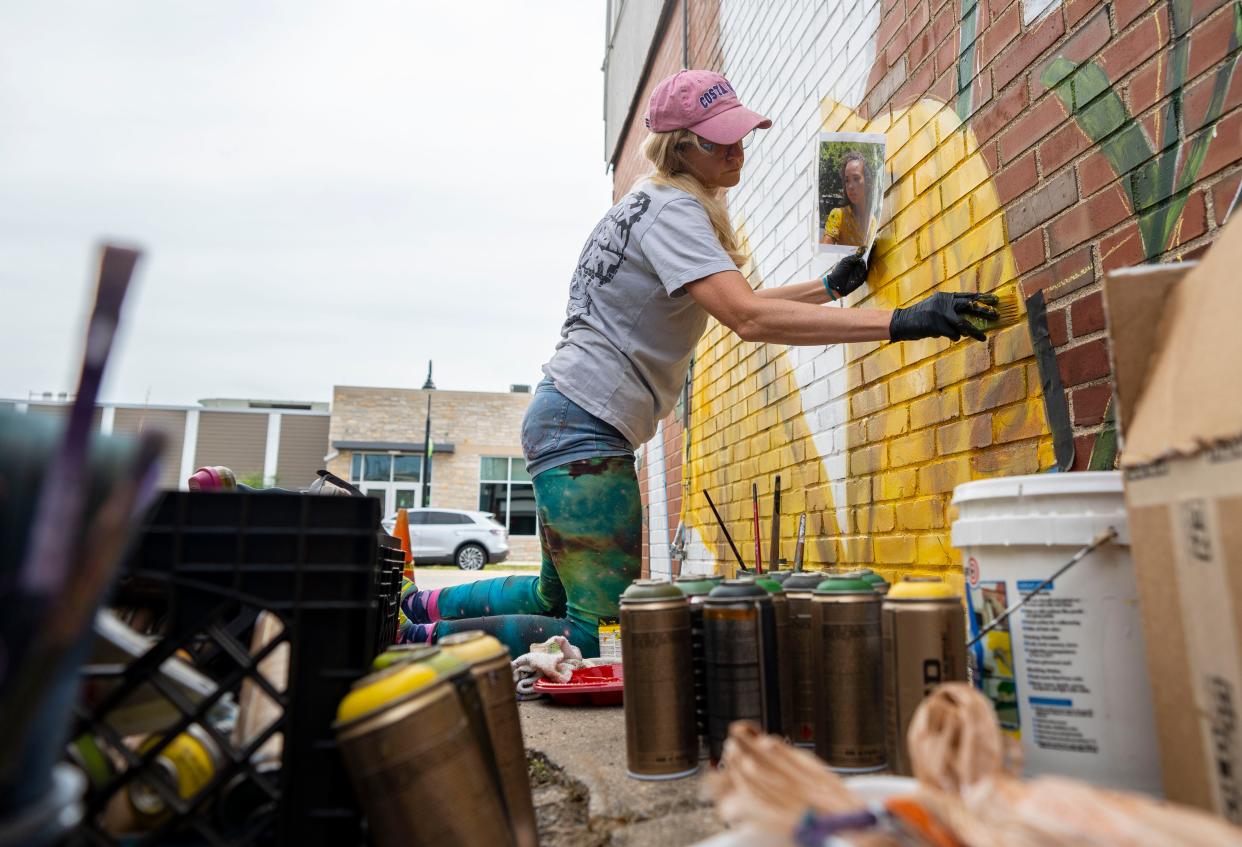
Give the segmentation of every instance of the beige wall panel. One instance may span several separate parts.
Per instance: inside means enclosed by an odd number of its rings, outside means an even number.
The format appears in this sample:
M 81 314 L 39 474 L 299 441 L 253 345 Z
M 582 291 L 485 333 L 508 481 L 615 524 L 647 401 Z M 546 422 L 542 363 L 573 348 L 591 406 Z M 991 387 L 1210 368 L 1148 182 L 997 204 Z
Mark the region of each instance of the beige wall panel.
M 156 429 L 164 434 L 166 442 L 160 457 L 159 487 L 165 489 L 175 489 L 180 487 L 180 469 L 185 423 L 185 412 L 176 410 L 116 408 L 112 433 L 119 435 L 134 435 L 148 429 Z
M 268 422 L 268 414 L 202 411 L 199 416 L 199 427 L 194 466 L 222 465 L 232 469 L 238 481 L 263 473 Z
M 317 470 L 324 467 L 324 457 L 330 448 L 328 439 L 330 422 L 329 416 L 296 415 L 282 414 L 277 466 L 277 484 L 286 488 L 302 488 L 314 481 Z

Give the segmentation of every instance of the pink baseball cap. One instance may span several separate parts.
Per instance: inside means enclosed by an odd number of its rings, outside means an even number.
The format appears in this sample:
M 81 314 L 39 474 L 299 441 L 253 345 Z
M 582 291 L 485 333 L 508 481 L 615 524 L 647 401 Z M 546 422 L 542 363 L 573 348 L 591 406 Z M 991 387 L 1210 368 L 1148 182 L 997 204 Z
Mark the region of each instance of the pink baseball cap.
M 736 143 L 753 130 L 771 128 L 772 121 L 742 106 L 731 84 L 720 74 L 705 70 L 682 70 L 657 85 L 650 98 L 645 124 L 652 132 L 667 132 L 679 129 L 688 129 L 708 141 L 726 145 Z

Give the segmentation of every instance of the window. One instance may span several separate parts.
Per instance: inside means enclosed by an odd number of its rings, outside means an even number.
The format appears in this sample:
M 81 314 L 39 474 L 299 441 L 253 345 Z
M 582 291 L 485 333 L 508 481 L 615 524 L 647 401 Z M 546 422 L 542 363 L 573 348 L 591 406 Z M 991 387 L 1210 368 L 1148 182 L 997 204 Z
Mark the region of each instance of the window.
M 511 535 L 536 535 L 537 525 L 533 485 L 522 458 L 500 457 L 483 457 L 481 460 L 479 510 L 494 514 L 497 521 L 506 527 Z
M 389 515 L 401 508 L 413 508 L 421 505 L 421 471 L 422 455 L 390 452 L 377 453 L 355 452 L 351 458 L 350 482 L 355 484 L 367 495 L 380 499 L 383 515 Z
M 430 525 L 455 525 L 472 524 L 474 523 L 469 516 L 456 513 L 431 511 L 426 513 L 426 523 Z

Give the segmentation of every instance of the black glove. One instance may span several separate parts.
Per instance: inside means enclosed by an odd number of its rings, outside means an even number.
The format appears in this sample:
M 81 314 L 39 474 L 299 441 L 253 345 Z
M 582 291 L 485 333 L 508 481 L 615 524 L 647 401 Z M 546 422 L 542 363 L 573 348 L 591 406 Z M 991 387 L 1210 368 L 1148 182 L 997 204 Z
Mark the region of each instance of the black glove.
M 1000 302 L 995 295 L 989 294 L 938 292 L 910 307 L 894 309 L 890 324 L 890 339 L 895 342 L 933 337 L 946 337 L 956 341 L 964 334 L 980 341 L 986 340 L 985 334 L 967 319 L 967 315 L 990 320 L 997 320 L 998 314 L 993 307 Z
M 858 288 L 866 281 L 868 269 L 866 263 L 860 254 L 853 253 L 844 257 L 829 271 L 822 278 L 826 286 L 838 297 L 844 297 Z

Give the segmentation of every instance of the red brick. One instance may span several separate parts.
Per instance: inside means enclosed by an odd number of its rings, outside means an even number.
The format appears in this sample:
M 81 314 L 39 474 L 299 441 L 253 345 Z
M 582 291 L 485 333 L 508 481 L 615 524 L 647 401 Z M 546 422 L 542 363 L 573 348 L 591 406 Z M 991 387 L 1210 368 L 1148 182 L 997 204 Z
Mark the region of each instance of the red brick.
M 1134 74 L 1127 85 L 1129 114 L 1141 114 L 1161 100 L 1168 93 L 1164 89 L 1168 83 L 1168 59 L 1162 55 Z
M 1183 107 L 1184 132 L 1188 135 L 1207 124 L 1207 110 L 1217 76 L 1214 72 L 1187 89 L 1184 94 Z M 1228 113 L 1242 104 L 1242 74 L 1238 74 L 1235 69 L 1223 103 L 1221 114 Z
M 921 68 L 910 77 L 901 87 L 893 98 L 895 104 L 899 106 L 907 105 L 921 99 L 931 88 L 935 79 L 935 69 L 931 63 L 924 63 Z
M 940 74 L 928 93 L 929 98 L 945 103 L 950 103 L 953 99 L 957 92 L 957 79 L 955 70 L 948 70 Z M 933 67 L 929 62 L 928 67 Z
M 1108 184 L 1116 181 L 1117 177 L 1111 164 L 1105 156 L 1097 152 L 1076 164 L 1081 194 L 1089 197 Z
M 1068 332 L 1067 309 L 1061 308 L 1047 311 L 1046 316 L 1049 332 L 1050 341 L 1054 348 L 1060 348 L 1068 342 Z
M 1112 396 L 1112 389 L 1110 383 L 1101 384 L 1074 389 L 1071 394 L 1073 413 L 1073 421 L 1076 426 L 1095 426 L 1102 422 L 1108 403 Z
M 1189 195 L 1177 225 L 1174 230 L 1169 249 L 1182 245 L 1202 235 L 1206 230 L 1206 191 L 1195 191 Z
M 1117 232 L 1103 239 L 1099 246 L 1102 267 L 1105 273 L 1117 268 L 1131 266 L 1142 263 L 1146 258 L 1142 241 L 1137 223 L 1132 223 Z
M 988 167 L 990 173 L 996 173 L 999 167 L 997 145 L 992 143 L 984 143 L 980 145 L 978 152 L 984 159 Z
M 1071 327 L 1075 338 L 1080 338 L 1105 328 L 1102 292 L 1097 291 L 1073 303 L 1070 307 L 1070 313 Z
M 887 66 L 885 62 L 877 61 L 873 62 L 866 86 L 866 92 L 869 93 L 883 80 L 887 72 Z
M 882 17 L 889 14 L 891 12 L 896 11 L 901 15 L 904 5 L 902 0 L 883 0 L 881 8 L 881 13 Z
M 913 9 L 908 13 L 904 27 L 908 41 L 912 44 L 916 38 L 930 23 L 930 9 L 927 0 L 919 0 Z
M 1096 438 L 1096 434 L 1079 435 L 1074 437 L 1075 453 L 1074 462 L 1072 468 L 1073 471 L 1084 471 L 1089 467 L 1090 457 Z
M 1044 69 L 1057 57 L 1062 56 L 1079 65 L 1092 57 L 1109 41 L 1111 34 L 1106 7 L 1100 9 L 1075 31 L 1047 62 L 1043 62 L 1031 76 L 1032 97 L 1037 97 L 1047 90 L 1041 79 Z
M 1072 28 L 1084 17 L 1103 3 L 1103 0 L 1067 0 L 1064 6 L 1067 26 Z
M 949 38 L 956 33 L 958 21 L 957 8 L 957 0 L 945 0 L 951 4 L 943 11 L 932 16 L 932 25 L 934 37 L 934 43 L 941 44 L 947 40 L 951 40 L 956 51 L 958 44 L 957 37 Z
M 931 52 L 933 45 L 932 41 L 933 35 L 930 28 L 924 28 L 916 37 L 911 40 L 907 56 L 910 67 L 916 67 L 924 61 Z
M 1003 87 L 1024 71 L 1043 53 L 1059 40 L 1065 32 L 1064 19 L 1060 8 L 1056 8 L 1043 20 L 1027 31 L 1013 44 L 1005 49 L 993 67 L 993 83 L 998 88 Z
M 1136 26 L 1124 35 L 1113 40 L 1102 53 L 1100 62 L 1109 79 L 1115 83 L 1149 57 L 1155 54 L 1169 39 L 1168 11 L 1163 5 L 1141 20 Z
M 1050 255 L 1056 256 L 1075 246 L 1116 225 L 1131 214 L 1128 202 L 1119 184 L 1115 184 L 1073 208 L 1048 225 Z
M 1019 275 L 1023 274 L 1041 265 L 1045 261 L 1043 235 L 1042 230 L 1038 229 L 1018 239 L 1011 244 L 1012 251 Z
M 956 72 L 957 61 L 958 57 L 957 44 L 954 39 L 945 39 L 936 51 L 934 63 L 937 74 L 949 72 Z
M 1002 160 L 1008 162 L 1015 158 L 1047 134 L 1065 119 L 1066 112 L 1057 96 L 1048 96 L 1010 124 L 1012 127 L 999 136 L 999 147 Z
M 1003 169 L 995 178 L 995 183 L 1001 204 L 1005 205 L 1035 186 L 1038 181 L 1038 176 L 1034 150 Z
M 887 65 L 891 68 L 903 59 L 910 43 L 904 26 L 897 31 L 889 42 L 884 53 Z
M 1057 361 L 1063 385 L 1068 388 L 1107 376 L 1110 371 L 1107 344 L 1105 338 L 1099 338 L 1092 341 L 1058 352 Z
M 1223 118 L 1212 128 L 1201 132 L 1214 132 L 1215 136 L 1209 144 L 1207 155 L 1198 175 L 1201 180 L 1239 160 L 1239 151 L 1242 151 L 1242 110 L 1236 110 Z
M 1045 174 L 1052 173 L 1091 146 L 1091 142 L 1085 136 L 1075 121 L 1071 121 L 1040 144 L 1039 149 L 1040 160 Z
M 1238 172 L 1216 183 L 1212 188 L 1213 208 L 1217 225 L 1223 225 L 1226 221 L 1227 214 L 1234 199 L 1237 194 L 1239 185 L 1242 180 L 1242 172 Z
M 978 67 L 983 68 L 988 66 L 1004 47 L 1021 33 L 1021 3 L 1013 3 L 983 31 L 977 56 Z
M 1225 7 L 1209 21 L 1201 26 L 1194 28 L 1190 36 L 1190 56 L 1185 79 L 1193 79 L 1201 73 L 1221 61 L 1229 53 L 1229 43 L 1233 33 L 1232 8 Z
M 1025 84 L 1016 84 L 998 94 L 986 108 L 979 110 L 971 122 L 971 127 L 979 141 L 984 141 L 1009 124 L 1025 110 L 1030 102 Z
M 905 20 L 904 10 L 898 5 L 883 17 L 876 33 L 876 40 L 877 56 L 879 51 L 887 46 L 891 38 L 903 28 Z
M 1028 297 L 1036 291 L 1046 289 L 1070 280 L 1079 280 L 1089 275 L 1090 281 L 1094 281 L 1094 267 L 1090 247 L 1084 247 L 1051 263 L 1022 281 L 1023 295 Z
M 1113 9 L 1116 27 L 1118 31 L 1124 30 L 1127 26 L 1158 3 L 1162 5 L 1161 0 L 1113 0 Z

